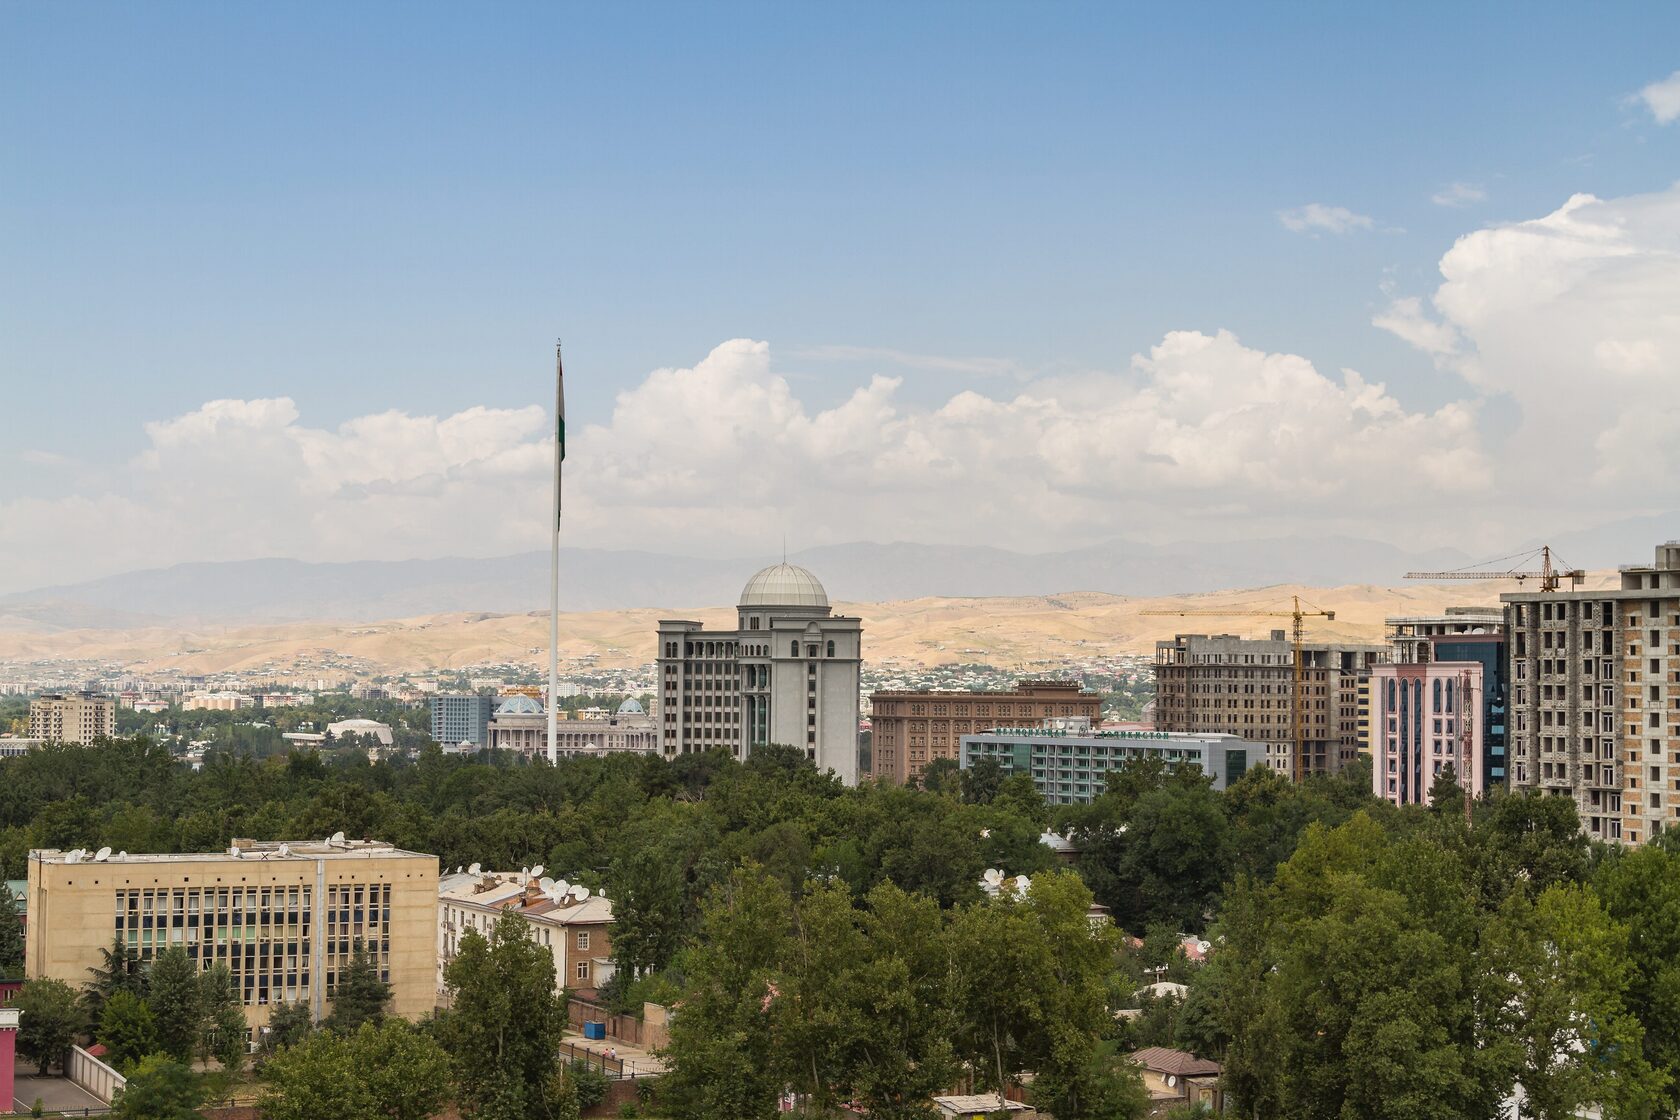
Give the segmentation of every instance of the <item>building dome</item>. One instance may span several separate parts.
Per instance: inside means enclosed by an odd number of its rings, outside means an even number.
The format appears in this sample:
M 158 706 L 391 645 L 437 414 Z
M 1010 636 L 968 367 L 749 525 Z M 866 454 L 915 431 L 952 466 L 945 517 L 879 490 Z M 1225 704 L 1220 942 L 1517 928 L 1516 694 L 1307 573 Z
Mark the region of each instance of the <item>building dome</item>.
M 645 715 L 644 707 L 633 697 L 625 700 L 617 707 L 616 714 L 620 716 L 639 715 Z
M 754 607 L 774 607 L 829 608 L 829 601 L 821 582 L 806 569 L 785 562 L 764 568 L 748 581 L 741 595 L 739 606 L 743 608 Z
M 541 704 L 534 698 L 524 695 L 515 695 L 507 698 L 499 705 L 495 712 L 495 716 L 532 715 L 542 714 L 544 710 Z

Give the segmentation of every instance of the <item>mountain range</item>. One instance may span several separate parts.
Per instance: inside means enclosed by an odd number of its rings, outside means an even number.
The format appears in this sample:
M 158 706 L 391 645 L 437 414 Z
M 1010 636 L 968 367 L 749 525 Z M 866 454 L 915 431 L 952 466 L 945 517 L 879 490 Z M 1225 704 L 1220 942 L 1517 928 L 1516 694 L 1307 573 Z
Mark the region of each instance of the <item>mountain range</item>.
M 0 596 L 0 624 L 16 629 L 109 628 L 193 622 L 278 622 L 311 619 L 373 620 L 462 611 L 508 613 L 547 610 L 550 557 L 534 552 L 500 557 L 390 561 L 312 562 L 284 558 L 188 563 Z M 1030 596 L 1079 590 L 1145 596 L 1286 583 L 1327 585 L 1393 581 L 1409 567 L 1445 568 L 1465 563 L 1465 557 L 1453 551 L 1410 552 L 1366 539 L 1329 537 L 1258 540 L 1234 544 L 1186 543 L 1162 546 L 1122 540 L 1073 550 L 1038 554 L 992 546 L 860 542 L 802 550 L 787 557 L 817 574 L 835 600 L 878 602 L 937 596 L 964 597 Z M 561 607 L 569 612 L 654 607 L 677 609 L 733 605 L 746 578 L 776 557 L 702 558 L 634 551 L 567 548 L 561 551 Z
M 1407 570 L 1442 570 L 1469 564 L 1472 558 L 1454 549 L 1412 551 L 1362 537 L 1283 537 L 1223 543 L 1192 541 L 1161 545 L 1121 539 L 1066 551 L 1033 552 L 1005 546 L 858 542 L 800 550 L 787 558 L 816 572 L 835 601 L 886 602 L 932 597 L 1039 596 L 1078 591 L 1145 597 L 1289 584 L 1326 587 L 1353 584 L 1395 584 Z M 549 556 L 541 551 L 498 557 L 336 562 L 278 559 L 186 563 L 0 596 L 0 627 L 16 630 L 102 629 L 184 624 L 392 619 L 453 612 L 521 613 L 548 609 Z M 640 551 L 567 548 L 561 550 L 561 608 L 572 612 L 645 608 L 683 610 L 732 605 L 749 575 L 777 557 L 707 558 Z M 1680 519 L 1662 514 L 1554 537 L 1556 550 L 1571 563 L 1592 569 L 1648 559 L 1651 543 L 1675 535 Z

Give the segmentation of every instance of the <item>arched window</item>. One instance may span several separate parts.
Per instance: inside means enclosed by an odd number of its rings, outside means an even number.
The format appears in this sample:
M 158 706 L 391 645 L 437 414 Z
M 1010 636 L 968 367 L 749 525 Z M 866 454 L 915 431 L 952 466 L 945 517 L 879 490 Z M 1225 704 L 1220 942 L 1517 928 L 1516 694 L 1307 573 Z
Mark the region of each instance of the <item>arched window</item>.
M 796 640 L 790 642 L 790 656 L 797 657 L 799 652 L 798 643 Z
M 1454 697 L 1453 682 L 1450 678 L 1445 685 L 1445 710 L 1448 715 L 1452 714 L 1454 709 Z
M 1396 694 L 1397 690 L 1397 684 L 1395 678 L 1390 678 L 1387 683 L 1387 705 L 1392 712 L 1395 709 L 1398 703 Z
M 1440 678 L 1436 678 L 1433 682 L 1432 695 L 1432 703 L 1434 711 L 1439 712 L 1443 710 L 1442 686 L 1443 682 Z
M 835 640 L 828 640 L 827 643 L 826 655 L 832 659 L 835 655 Z

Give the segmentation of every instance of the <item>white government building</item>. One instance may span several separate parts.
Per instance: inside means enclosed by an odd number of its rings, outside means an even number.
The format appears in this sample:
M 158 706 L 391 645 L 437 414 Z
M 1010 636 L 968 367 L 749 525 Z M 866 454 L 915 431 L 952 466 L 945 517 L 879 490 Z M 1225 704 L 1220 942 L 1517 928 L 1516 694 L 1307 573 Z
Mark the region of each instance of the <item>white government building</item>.
M 562 757 L 591 756 L 625 753 L 656 753 L 659 747 L 654 723 L 636 699 L 628 698 L 609 716 L 602 710 L 599 718 L 559 718 L 556 722 L 557 753 Z M 546 754 L 546 711 L 539 701 L 524 695 L 509 696 L 501 702 L 488 724 L 489 746 L 494 749 L 516 751 L 529 755 Z
M 831 769 L 849 786 L 857 781 L 861 619 L 833 614 L 823 585 L 806 569 L 783 562 L 761 570 L 748 581 L 739 599 L 737 631 L 706 631 L 698 621 L 661 619 L 658 630 L 659 742 L 665 757 L 723 747 L 742 759 L 758 746 L 780 744 L 801 748 L 820 769 Z

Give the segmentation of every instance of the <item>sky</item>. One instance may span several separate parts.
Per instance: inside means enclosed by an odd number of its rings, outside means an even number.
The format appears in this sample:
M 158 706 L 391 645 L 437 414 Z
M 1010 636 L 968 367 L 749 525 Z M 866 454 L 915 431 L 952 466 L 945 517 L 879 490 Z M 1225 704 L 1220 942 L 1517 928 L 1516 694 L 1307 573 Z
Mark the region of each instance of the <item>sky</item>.
M 1671 4 L 1141 5 L 1061 3 L 132 5 L 17 2 L 0 17 L 0 592 L 191 561 L 280 556 L 330 560 L 505 554 L 545 548 L 553 341 L 564 338 L 569 431 L 564 539 L 570 545 L 732 556 L 865 539 L 994 544 L 1041 552 L 1123 538 L 1161 542 L 1339 534 L 1495 556 L 1551 533 L 1680 510 L 1680 8 Z

